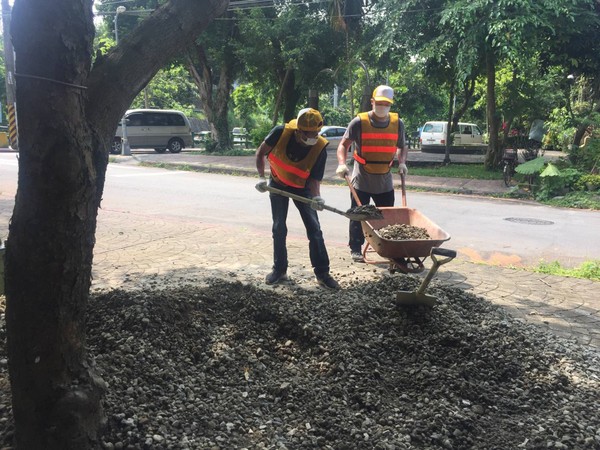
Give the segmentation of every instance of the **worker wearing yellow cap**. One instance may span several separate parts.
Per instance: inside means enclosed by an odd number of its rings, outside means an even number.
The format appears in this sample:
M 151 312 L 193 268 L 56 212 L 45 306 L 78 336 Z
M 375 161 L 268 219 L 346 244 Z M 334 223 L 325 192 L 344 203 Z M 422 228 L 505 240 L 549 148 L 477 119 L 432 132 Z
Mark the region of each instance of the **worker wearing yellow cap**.
M 326 148 L 328 141 L 318 134 L 323 125 L 322 115 L 315 108 L 305 108 L 298 113 L 297 117 L 283 126 L 274 127 L 258 148 L 256 154 L 256 166 L 260 178 L 255 188 L 261 192 L 267 191 L 267 181 L 265 177 L 265 160 L 268 158 L 271 176 L 268 186 L 310 199 L 310 204 L 294 200 L 295 205 L 304 223 L 309 241 L 309 254 L 312 266 L 319 285 L 332 289 L 339 289 L 339 284 L 330 274 L 329 259 L 318 218 L 317 211 L 323 210 L 324 201 L 320 196 L 320 183 L 324 174 L 327 155 Z M 287 230 L 286 222 L 290 197 L 270 192 L 270 198 L 273 221 L 272 229 L 274 252 L 274 263 L 272 272 L 266 276 L 266 283 L 270 285 L 287 280 L 288 261 L 286 244 Z
M 406 159 L 408 152 L 408 148 L 405 143 L 405 130 L 403 122 L 396 113 L 390 113 L 394 92 L 390 86 L 380 85 L 375 88 L 371 100 L 372 107 L 371 111 L 361 113 L 351 121 L 337 149 L 338 168 L 335 173 L 341 178 L 345 178 L 349 172 L 346 162 L 349 148 L 354 142 L 356 146 L 353 154 L 354 167 L 351 177 L 351 182 L 357 193 L 360 201 L 363 205 L 370 204 L 371 198 L 377 207 L 393 206 L 395 201 L 394 188 L 391 167 L 395 157 L 398 162 L 398 173 L 405 177 L 407 173 Z M 349 231 L 349 245 L 352 259 L 357 262 L 365 262 L 361 250 L 365 240 L 360 222 L 350 220 Z M 352 207 L 358 206 L 355 200 L 351 194 L 351 203 Z

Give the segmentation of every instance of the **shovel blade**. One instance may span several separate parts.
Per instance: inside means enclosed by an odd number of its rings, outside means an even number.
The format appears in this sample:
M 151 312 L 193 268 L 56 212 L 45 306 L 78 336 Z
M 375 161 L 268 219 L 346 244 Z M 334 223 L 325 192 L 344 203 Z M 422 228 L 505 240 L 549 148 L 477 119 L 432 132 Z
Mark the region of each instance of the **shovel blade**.
M 397 293 L 396 300 L 396 304 L 402 306 L 424 306 L 433 307 L 437 303 L 437 299 L 433 296 L 427 294 L 414 292 L 401 291 Z

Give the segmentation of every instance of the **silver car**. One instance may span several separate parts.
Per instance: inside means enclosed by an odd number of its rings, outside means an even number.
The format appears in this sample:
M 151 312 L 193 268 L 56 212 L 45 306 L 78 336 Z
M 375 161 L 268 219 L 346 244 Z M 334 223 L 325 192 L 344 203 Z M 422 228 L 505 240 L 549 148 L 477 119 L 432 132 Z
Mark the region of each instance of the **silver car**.
M 335 151 L 337 148 L 343 136 L 346 131 L 346 127 L 336 126 L 323 126 L 319 134 L 329 141 L 328 149 Z

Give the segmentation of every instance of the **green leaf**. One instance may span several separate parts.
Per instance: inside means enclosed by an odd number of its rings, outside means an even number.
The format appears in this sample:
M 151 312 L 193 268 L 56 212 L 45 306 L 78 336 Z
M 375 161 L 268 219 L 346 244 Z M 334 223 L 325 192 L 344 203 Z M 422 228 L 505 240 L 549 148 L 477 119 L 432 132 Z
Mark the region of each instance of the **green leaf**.
M 531 175 L 539 172 L 544 168 L 545 164 L 545 159 L 542 157 L 538 157 L 532 160 L 521 164 L 516 167 L 516 172 L 525 175 Z
M 561 172 L 560 171 L 554 164 L 550 163 L 548 163 L 547 167 L 544 169 L 540 175 L 540 177 L 548 177 L 561 176 Z

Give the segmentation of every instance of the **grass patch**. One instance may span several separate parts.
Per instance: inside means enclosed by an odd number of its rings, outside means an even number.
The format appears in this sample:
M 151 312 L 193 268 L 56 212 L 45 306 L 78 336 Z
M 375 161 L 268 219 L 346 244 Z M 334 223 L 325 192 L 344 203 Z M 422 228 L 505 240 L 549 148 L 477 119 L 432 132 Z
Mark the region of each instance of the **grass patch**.
M 441 165 L 422 167 L 411 167 L 409 174 L 410 175 L 438 177 L 489 180 L 502 180 L 502 172 L 499 170 L 490 171 L 486 170 L 483 164 L 455 164 Z
M 586 209 L 600 210 L 600 194 L 586 191 L 576 191 L 567 193 L 565 196 L 553 198 L 542 202 L 547 205 L 571 208 Z
M 531 268 L 534 272 L 552 275 L 573 277 L 578 278 L 600 281 L 600 260 L 594 260 L 590 261 L 587 261 L 574 268 L 568 268 L 562 267 L 558 261 L 548 262 L 542 262 L 536 267 Z
M 205 150 L 199 150 L 201 149 L 191 151 L 187 154 L 195 155 L 214 156 L 254 156 L 256 152 L 256 149 L 233 148 L 226 151 L 216 152 L 208 152 Z

